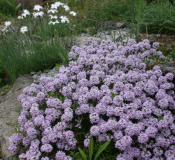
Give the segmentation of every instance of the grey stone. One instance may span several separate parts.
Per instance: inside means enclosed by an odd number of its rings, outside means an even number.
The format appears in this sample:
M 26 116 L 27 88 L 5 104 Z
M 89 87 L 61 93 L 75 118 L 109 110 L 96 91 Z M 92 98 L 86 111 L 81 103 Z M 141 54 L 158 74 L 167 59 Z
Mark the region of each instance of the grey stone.
M 126 23 L 124 22 L 117 22 L 116 25 L 117 28 L 122 28 L 126 27 Z
M 159 65 L 164 73 L 166 73 L 170 72 L 174 74 L 175 76 L 175 61 L 171 62 L 160 64 Z
M 5 123 L 17 124 L 17 120 L 19 116 L 19 114 L 16 110 L 21 108 L 21 106 L 17 99 L 18 95 L 20 95 L 22 92 L 23 88 L 30 85 L 33 81 L 33 79 L 31 75 L 26 75 L 19 77 L 14 84 L 12 88 L 7 94 L 8 95 L 2 96 L 0 98 L 0 143 L 2 150 L 2 156 L 3 160 L 8 160 L 15 155 L 11 154 L 8 150 L 9 142 L 9 138 L 12 134 L 13 130 L 14 132 L 15 125 L 8 125 Z
M 98 28 L 98 31 L 100 31 L 112 29 L 112 30 L 116 29 L 125 28 L 126 27 L 126 23 L 124 22 L 119 22 L 111 21 L 108 21 L 101 23 Z
M 110 39 L 115 41 L 119 39 L 120 39 L 120 35 L 116 33 L 109 35 L 103 35 L 105 34 L 101 35 L 99 36 L 101 37 L 93 37 L 93 40 L 99 43 L 100 43 L 101 40 L 106 40 Z M 80 46 L 78 47 L 82 47 L 86 45 L 87 43 L 87 39 L 90 37 L 83 36 L 79 36 L 75 38 L 75 45 Z
M 82 47 L 87 44 L 87 39 L 90 37 L 82 36 L 78 36 L 80 37 L 76 37 L 75 40 L 75 44 L 80 47 Z M 101 40 L 100 38 L 94 37 L 93 36 L 93 40 L 99 43 Z

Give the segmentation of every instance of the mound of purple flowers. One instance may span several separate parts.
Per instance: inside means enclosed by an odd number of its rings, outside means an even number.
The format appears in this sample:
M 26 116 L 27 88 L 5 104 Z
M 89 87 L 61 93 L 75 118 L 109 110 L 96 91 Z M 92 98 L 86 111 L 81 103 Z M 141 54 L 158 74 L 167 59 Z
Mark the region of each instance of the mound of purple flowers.
M 173 80 L 173 74 L 169 73 L 163 76 L 160 69 L 157 65 L 151 70 L 146 70 L 146 65 L 143 60 L 149 56 L 163 58 L 161 51 L 157 51 L 158 43 L 155 43 L 151 46 L 148 40 L 137 43 L 133 39 L 129 40 L 127 45 L 123 46 L 118 43 L 116 44 L 109 40 L 103 41 L 99 44 L 89 39 L 87 46 L 82 47 L 73 46 L 69 54 L 70 64 L 66 67 L 61 67 L 58 74 L 53 77 L 41 77 L 39 84 L 33 84 L 23 90 L 23 94 L 18 97 L 22 105 L 22 111 L 18 120 L 20 125 L 21 133 L 13 134 L 10 140 L 9 151 L 16 152 L 18 147 L 22 144 L 26 149 L 26 153 L 20 154 L 20 159 L 25 159 L 29 160 L 34 159 L 48 160 L 50 155 L 55 155 L 55 160 L 70 160 L 72 159 L 68 154 L 70 150 L 76 149 L 78 141 L 76 137 L 76 129 L 79 130 L 85 126 L 89 126 L 84 141 L 84 146 L 89 146 L 89 136 L 94 136 L 100 142 L 104 142 L 110 139 L 115 144 L 116 152 L 120 150 L 120 154 L 116 158 L 116 160 L 133 160 L 134 158 L 140 160 L 174 160 L 175 154 L 175 125 L 174 121 L 175 101 L 175 96 Z M 82 119 L 88 116 L 89 122 L 84 123 Z

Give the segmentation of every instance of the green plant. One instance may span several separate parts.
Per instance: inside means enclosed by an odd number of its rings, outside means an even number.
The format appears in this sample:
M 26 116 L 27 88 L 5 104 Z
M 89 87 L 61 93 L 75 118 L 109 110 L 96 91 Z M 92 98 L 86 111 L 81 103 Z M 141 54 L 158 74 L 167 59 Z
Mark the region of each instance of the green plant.
M 76 1 L 74 0 L 70 0 L 66 2 L 73 8 L 76 8 L 78 15 L 77 19 L 81 25 L 82 26 L 78 25 L 78 29 L 77 30 L 79 34 L 80 32 L 78 31 L 86 31 L 85 27 L 86 28 L 88 28 L 90 32 L 90 34 L 94 35 L 97 31 L 102 23 L 106 21 L 120 21 L 131 20 L 131 14 L 128 6 L 126 2 L 119 0 L 96 0 L 92 1 L 88 0 L 80 0 Z M 115 29 L 117 28 L 112 28 Z
M 175 60 L 175 47 L 174 47 L 171 52 L 166 56 L 168 56 L 173 60 Z
M 43 0 L 16 0 L 17 2 L 21 4 L 22 8 L 28 9 L 32 9 L 34 5 L 35 5 L 39 4 L 43 2 Z
M 7 16 L 6 14 L 0 12 L 0 24 L 2 24 L 2 22 L 7 21 L 10 17 L 10 15 Z
M 102 152 L 106 149 L 109 144 L 110 144 L 111 140 L 110 140 L 106 142 L 102 145 L 100 147 L 95 155 L 93 155 L 94 149 L 94 142 L 93 137 L 90 138 L 89 151 L 89 155 L 87 156 L 84 151 L 80 148 L 78 148 L 78 149 L 82 156 L 84 160 L 93 160 L 91 159 L 95 160 L 99 157 Z
M 118 1 L 100 1 L 96 2 L 96 5 L 93 5 L 94 7 L 92 7 L 91 8 L 92 4 L 87 7 L 86 17 L 84 21 L 88 27 L 93 27 L 97 29 L 98 29 L 99 25 L 104 22 L 107 21 L 123 21 L 130 20 L 131 18 L 131 13 L 129 9 L 128 5 L 126 2 Z M 115 29 L 114 27 L 113 29 Z
M 13 12 L 14 15 L 17 15 L 17 13 L 21 6 L 22 5 L 15 0 L 8 0 L 6 1 L 9 6 Z
M 5 32 L 1 33 L 0 50 L 0 62 L 3 68 L 7 74 L 11 82 L 14 82 L 18 76 L 24 74 L 29 73 L 32 71 L 41 71 L 45 69 L 49 69 L 54 67 L 58 63 L 62 64 L 66 64 L 68 59 L 67 56 L 69 50 L 73 43 L 73 37 L 72 35 L 74 31 L 73 24 L 74 26 L 73 20 L 69 14 L 70 22 L 71 23 L 61 23 L 54 25 L 48 23 L 53 21 L 49 17 L 54 15 L 47 15 L 47 11 L 43 12 L 44 16 L 39 16 L 35 19 L 29 11 L 25 10 L 28 13 L 22 13 L 21 18 L 13 24 L 16 27 L 11 27 L 11 25 L 5 27 Z M 23 28 L 27 28 L 23 33 L 22 28 Z M 23 18 L 22 15 L 26 15 Z M 66 20 L 69 22 L 69 20 L 67 18 Z M 62 17 L 65 18 L 65 16 Z
M 17 15 L 18 10 L 21 8 L 21 4 L 19 3 L 15 0 L 1 0 L 0 3 L 0 13 L 6 15 Z
M 61 41 L 56 40 L 52 39 L 49 41 L 39 41 L 34 39 L 34 38 L 27 36 L 23 36 L 16 34 L 18 35 L 9 35 L 8 39 L 3 39 L 1 42 L 0 53 L 0 61 L 7 74 L 11 81 L 12 82 L 14 82 L 18 76 L 24 74 L 29 73 L 33 71 L 38 71 L 51 68 L 55 66 L 56 63 L 64 63 L 64 65 L 67 61 L 67 54 L 68 52 Z
M 175 11 L 174 6 L 170 5 L 171 4 L 167 1 L 159 1 L 161 2 L 157 2 L 151 3 L 146 7 L 144 11 L 143 16 L 140 27 L 140 31 L 143 33 L 153 33 L 157 34 L 157 33 L 161 34 L 165 34 L 170 35 L 175 34 L 175 26 L 174 28 L 175 20 Z
M 130 0 L 128 4 L 132 14 L 131 22 L 130 26 L 131 36 L 132 37 L 136 39 L 137 43 L 139 41 L 138 37 L 140 30 L 140 28 L 141 20 L 143 16 L 143 12 L 146 6 L 146 4 L 145 0 Z M 134 37 L 133 36 L 134 34 Z

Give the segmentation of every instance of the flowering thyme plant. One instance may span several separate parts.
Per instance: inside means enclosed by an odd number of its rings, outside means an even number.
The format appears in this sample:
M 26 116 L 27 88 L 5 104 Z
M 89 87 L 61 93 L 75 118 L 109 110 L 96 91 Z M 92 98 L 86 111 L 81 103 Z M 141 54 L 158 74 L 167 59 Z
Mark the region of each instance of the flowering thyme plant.
M 146 65 L 143 60 L 150 56 L 164 58 L 157 50 L 157 42 L 151 46 L 148 40 L 137 43 L 131 38 L 125 47 L 118 43 L 116 44 L 109 40 L 103 41 L 99 44 L 89 39 L 87 46 L 81 47 L 73 46 L 69 54 L 70 63 L 67 67 L 64 66 L 60 67 L 59 72 L 53 77 L 41 77 L 39 84 L 33 84 L 25 88 L 22 93 L 18 98 L 22 105 L 22 111 L 18 120 L 21 132 L 13 134 L 10 138 L 10 144 L 9 149 L 12 153 L 17 151 L 18 146 L 22 145 L 26 148 L 26 152 L 21 154 L 18 158 L 31 160 L 31 158 L 45 160 L 49 159 L 50 155 L 54 155 L 56 160 L 65 160 L 72 159 L 69 155 L 69 150 L 75 150 L 80 144 L 80 136 L 84 137 L 84 146 L 89 147 L 90 137 L 94 137 L 100 144 L 110 140 L 115 146 L 115 152 L 120 151 L 115 160 L 133 160 L 134 158 L 140 160 L 172 160 L 175 156 L 175 125 L 174 121 L 175 99 L 174 84 L 171 82 L 174 76 L 171 72 L 163 75 L 159 65 L 150 70 L 146 70 Z M 79 132 L 84 133 L 82 136 Z

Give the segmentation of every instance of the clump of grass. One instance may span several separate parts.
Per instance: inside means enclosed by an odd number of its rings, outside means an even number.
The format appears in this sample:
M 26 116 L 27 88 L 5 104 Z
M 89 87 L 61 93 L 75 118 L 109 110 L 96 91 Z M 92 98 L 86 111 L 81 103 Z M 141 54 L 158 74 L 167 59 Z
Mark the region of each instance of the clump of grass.
M 9 36 L 8 39 L 4 39 L 1 43 L 0 53 L 0 60 L 4 70 L 5 70 L 8 76 L 12 82 L 20 75 L 29 73 L 33 71 L 38 71 L 51 68 L 55 66 L 56 63 L 66 63 L 67 61 L 67 54 L 68 52 L 62 44 L 61 42 L 54 40 L 46 41 L 48 42 L 42 41 L 38 41 L 33 38 L 26 36 L 23 37 L 19 35 Z

